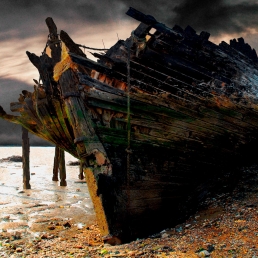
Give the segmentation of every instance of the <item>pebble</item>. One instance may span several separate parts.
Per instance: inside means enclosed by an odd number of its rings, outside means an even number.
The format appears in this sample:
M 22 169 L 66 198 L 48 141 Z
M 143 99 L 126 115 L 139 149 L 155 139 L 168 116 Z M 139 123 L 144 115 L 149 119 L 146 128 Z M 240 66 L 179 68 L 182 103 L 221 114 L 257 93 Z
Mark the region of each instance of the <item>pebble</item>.
M 178 227 L 177 229 L 176 227 L 176 232 L 182 232 L 183 228 L 182 230 L 182 227 Z
M 5 220 L 9 220 L 10 219 L 10 215 L 4 217 L 1 219 Z
M 18 247 L 17 249 L 16 247 L 16 252 L 22 252 L 22 248 Z
M 165 238 L 169 237 L 169 234 L 167 233 L 163 233 L 161 236 L 161 238 Z
M 49 226 L 48 227 L 49 230 L 54 230 L 56 227 L 52 225 L 51 225 Z
M 209 257 L 210 255 L 210 254 L 207 250 L 203 250 L 197 254 L 199 255 L 197 256 L 202 257 Z
M 47 234 L 43 234 L 39 237 L 42 239 L 47 239 L 48 237 L 48 235 Z
M 69 222 L 65 222 L 67 223 L 63 224 L 64 227 L 69 228 L 71 227 L 71 224 Z

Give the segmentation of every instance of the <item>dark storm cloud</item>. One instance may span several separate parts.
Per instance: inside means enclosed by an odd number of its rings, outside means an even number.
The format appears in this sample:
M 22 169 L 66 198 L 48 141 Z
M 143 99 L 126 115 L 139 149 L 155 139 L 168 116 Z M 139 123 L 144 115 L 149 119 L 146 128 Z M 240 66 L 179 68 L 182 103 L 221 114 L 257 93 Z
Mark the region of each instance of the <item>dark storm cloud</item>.
M 125 0 L 61 0 L 41 0 L 37 1 L 33 0 L 0 0 L 0 35 L 2 39 L 13 37 L 26 37 L 34 35 L 46 28 L 43 21 L 46 17 L 50 16 L 62 23 L 71 24 L 75 26 L 89 26 L 99 24 L 104 24 L 122 19 L 131 19 L 124 14 L 130 6 L 131 6 L 147 14 L 151 14 L 159 21 L 165 23 L 171 27 L 175 24 L 182 26 L 190 25 L 198 31 L 205 30 L 214 35 L 219 35 L 222 33 L 239 33 L 244 32 L 248 29 L 257 27 L 258 23 L 258 6 L 257 1 L 225 0 L 215 0 L 211 1 L 203 0 L 177 0 L 173 1 L 163 0 L 158 1 L 154 0 L 147 1 Z
M 8 12 L 8 15 L 14 14 L 19 17 L 25 13 L 28 14 L 28 19 L 30 16 L 35 17 L 43 15 L 47 13 L 52 14 L 67 21 L 75 21 L 82 20 L 97 23 L 101 23 L 116 19 L 126 18 L 125 11 L 131 6 L 138 9 L 143 12 L 152 12 L 163 15 L 168 6 L 173 7 L 180 0 L 173 1 L 172 4 L 166 0 L 160 0 L 157 4 L 157 1 L 147 1 L 115 0 L 61 0 L 41 0 L 37 1 L 33 0 L 1 0 L 0 6 L 1 6 L 3 12 Z
M 2 39 L 6 39 L 14 37 L 21 38 L 28 37 L 37 34 L 45 29 L 44 19 L 49 16 L 58 22 L 76 26 L 88 26 L 100 24 L 104 25 L 110 22 L 117 22 L 122 19 L 134 20 L 125 14 L 129 7 L 131 6 L 147 14 L 151 14 L 160 20 L 165 16 L 170 17 L 173 11 L 172 9 L 179 0 L 173 1 L 174 2 L 162 0 L 157 3 L 157 1 L 143 1 L 115 0 L 61 0 L 41 0 L 37 1 L 33 0 L 0 0 L 0 35 Z
M 45 18 L 49 16 L 62 23 L 70 24 L 75 26 L 81 26 L 83 23 L 85 27 L 94 24 L 94 25 L 120 19 L 120 15 L 124 15 L 124 12 L 119 9 L 123 8 L 123 3 L 119 1 L 111 1 L 101 0 L 97 1 L 93 0 L 42 0 L 38 1 L 32 0 L 0 0 L 0 35 L 2 39 L 6 39 L 14 37 L 21 38 L 28 37 L 37 34 L 44 29 L 45 31 L 45 26 L 44 22 Z
M 174 6 L 173 10 L 176 15 L 173 19 L 168 22 L 172 23 L 176 23 L 182 26 L 190 25 L 196 30 L 205 30 L 210 32 L 214 35 L 219 35 L 222 33 L 242 33 L 247 31 L 251 29 L 257 29 L 258 23 L 258 3 L 255 1 L 242 2 L 217 0 L 210 1 L 204 0 L 197 1 L 191 0 L 186 0 L 188 1 L 183 1 L 175 7 Z

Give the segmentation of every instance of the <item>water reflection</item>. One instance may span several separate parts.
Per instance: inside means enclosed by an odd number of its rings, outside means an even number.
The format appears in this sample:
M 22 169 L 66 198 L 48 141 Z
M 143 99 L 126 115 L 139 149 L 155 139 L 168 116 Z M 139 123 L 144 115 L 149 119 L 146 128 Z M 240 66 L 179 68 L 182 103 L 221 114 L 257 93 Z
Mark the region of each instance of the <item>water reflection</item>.
M 59 186 L 59 182 L 53 182 L 52 177 L 54 154 L 54 147 L 31 147 L 30 155 L 31 189 L 27 190 L 23 190 L 22 163 L 6 162 L 0 163 L 0 229 L 9 231 L 17 229 L 28 232 L 39 232 L 43 229 L 43 225 L 54 219 L 58 219 L 71 218 L 78 227 L 87 224 L 93 220 L 95 216 L 86 183 L 82 183 L 78 178 L 79 170 L 78 166 L 66 166 L 67 178 L 67 187 Z M 0 147 L 0 159 L 9 157 L 13 155 L 21 155 L 21 147 Z M 74 157 L 66 153 L 66 164 L 69 161 L 77 161 Z

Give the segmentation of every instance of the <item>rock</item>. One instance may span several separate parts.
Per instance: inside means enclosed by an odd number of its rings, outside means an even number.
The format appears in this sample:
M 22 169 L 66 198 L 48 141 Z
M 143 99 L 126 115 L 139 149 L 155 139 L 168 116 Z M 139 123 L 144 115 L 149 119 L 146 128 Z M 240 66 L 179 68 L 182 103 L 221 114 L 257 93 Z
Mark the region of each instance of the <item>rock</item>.
M 47 234 L 43 234 L 39 237 L 42 239 L 47 239 L 48 238 Z
M 183 230 L 181 226 L 175 229 L 177 233 L 178 232 L 182 232 L 182 230 Z
M 22 252 L 23 251 L 21 247 L 17 247 L 19 248 L 16 248 L 16 252 Z
M 21 239 L 21 237 L 22 233 L 18 231 L 16 231 L 13 236 L 13 238 L 17 240 L 17 239 Z
M 70 228 L 71 226 L 70 222 L 66 222 L 66 223 L 62 225 L 66 228 Z
M 207 248 L 208 252 L 210 253 L 214 251 L 215 249 L 214 245 L 208 245 Z
M 51 226 L 48 226 L 49 231 L 50 230 L 54 230 L 56 227 L 53 225 L 49 225 Z
M 110 237 L 105 236 L 107 237 L 103 238 L 103 240 L 105 244 L 114 245 L 119 245 L 121 244 L 121 240 L 117 237 L 113 236 L 109 238 Z
M 132 256 L 136 256 L 137 252 L 138 251 L 130 251 L 127 253 L 128 255 L 134 257 Z
M 203 250 L 198 253 L 198 257 L 210 257 L 210 253 L 206 250 Z
M 1 159 L 0 162 L 22 162 L 22 157 L 17 155 L 12 155 L 12 156 L 5 158 Z
M 79 166 L 80 165 L 80 161 L 69 161 L 67 164 L 67 165 L 72 166 Z
M 2 220 L 6 221 L 10 220 L 10 215 L 8 215 L 4 217 L 3 216 Z
M 165 238 L 169 237 L 169 234 L 167 233 L 163 233 L 161 236 L 161 238 Z

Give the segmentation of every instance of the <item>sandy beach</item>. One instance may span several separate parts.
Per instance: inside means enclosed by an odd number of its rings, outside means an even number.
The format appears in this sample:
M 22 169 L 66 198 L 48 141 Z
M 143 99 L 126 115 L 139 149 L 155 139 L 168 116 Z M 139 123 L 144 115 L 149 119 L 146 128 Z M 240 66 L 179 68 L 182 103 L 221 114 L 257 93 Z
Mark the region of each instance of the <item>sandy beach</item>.
M 200 206 L 197 213 L 193 214 L 187 221 L 172 228 L 165 229 L 157 234 L 125 244 L 113 246 L 103 243 L 96 223 L 92 204 L 88 194 L 87 185 L 78 179 L 78 167 L 67 166 L 67 187 L 60 187 L 57 182 L 51 181 L 52 171 L 52 163 L 32 165 L 31 174 L 32 190 L 22 190 L 21 164 L 12 162 L 1 162 L 0 167 L 1 212 L 0 217 L 0 257 L 86 257 L 90 258 L 99 257 L 172 257 L 176 258 L 185 257 L 237 257 L 258 258 L 258 166 L 254 165 L 247 168 L 243 168 L 240 180 L 232 193 L 226 190 L 208 198 Z
M 71 225 L 80 228 L 91 225 L 95 219 L 95 215 L 85 180 L 78 180 L 79 166 L 66 166 L 67 180 L 67 187 L 59 186 L 59 182 L 52 181 L 54 151 L 54 147 L 31 147 L 30 156 L 31 160 L 30 164 L 31 180 L 30 179 L 31 189 L 27 190 L 23 189 L 22 174 L 22 163 L 10 161 L 1 160 L 14 155 L 20 156 L 21 151 L 21 147 L 0 147 L 0 206 L 1 211 L 0 216 L 0 231 L 4 236 L 12 239 L 19 238 L 27 242 L 32 241 L 40 237 L 56 224 L 60 225 L 59 228 L 67 229 Z M 67 165 L 71 161 L 78 161 L 66 152 L 66 161 Z M 60 226 L 67 223 L 67 227 Z M 1 245 L 4 243 L 0 239 Z

